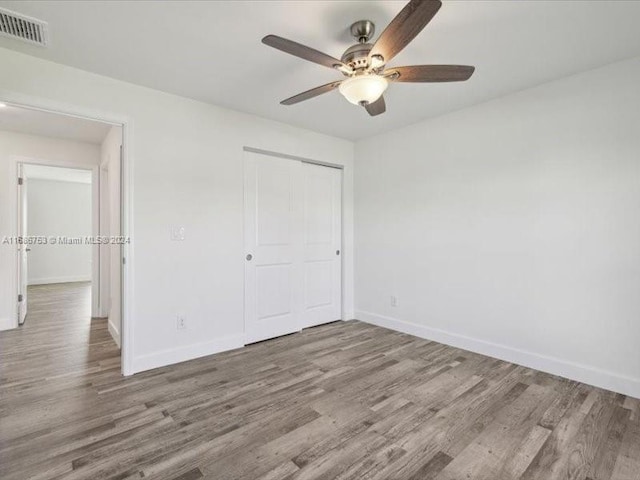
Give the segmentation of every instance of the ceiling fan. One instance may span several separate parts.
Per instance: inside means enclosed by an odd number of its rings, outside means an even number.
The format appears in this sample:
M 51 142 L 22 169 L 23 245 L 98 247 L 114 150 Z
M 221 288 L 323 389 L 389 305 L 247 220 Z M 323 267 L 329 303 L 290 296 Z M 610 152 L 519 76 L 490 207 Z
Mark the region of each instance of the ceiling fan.
M 386 64 L 416 37 L 435 15 L 441 6 L 441 0 L 411 0 L 392 21 L 373 44 L 369 43 L 375 31 L 375 25 L 370 20 L 361 20 L 351 25 L 350 32 L 359 42 L 345 51 L 340 60 L 311 48 L 290 40 L 274 35 L 268 35 L 261 40 L 264 44 L 301 58 L 327 67 L 336 69 L 345 75 L 347 79 L 333 82 L 311 89 L 282 101 L 282 105 L 292 105 L 328 92 L 338 88 L 341 94 L 351 103 L 363 106 L 372 117 L 385 112 L 386 108 L 383 94 L 390 82 L 418 83 L 427 82 L 447 82 L 464 81 L 470 78 L 476 68 L 472 66 L 450 65 L 423 65 L 386 68 Z

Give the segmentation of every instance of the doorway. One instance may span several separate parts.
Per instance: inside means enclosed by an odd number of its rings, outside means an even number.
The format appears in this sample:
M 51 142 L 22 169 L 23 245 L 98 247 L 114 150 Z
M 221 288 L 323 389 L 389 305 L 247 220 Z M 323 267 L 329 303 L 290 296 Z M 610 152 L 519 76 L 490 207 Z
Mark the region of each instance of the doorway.
M 245 343 L 260 341 L 299 331 L 306 328 L 341 319 L 342 235 L 342 169 L 250 151 L 245 151 L 244 165 L 245 211 Z
M 130 242 L 124 227 L 125 196 L 124 179 L 124 125 L 14 104 L 6 104 L 0 119 L 0 170 L 6 170 L 6 188 L 16 194 L 7 196 L 0 226 L 5 245 L 0 251 L 3 263 L 8 267 L 0 272 L 13 293 L 0 301 L 6 321 L 0 324 L 4 343 L 21 342 L 28 338 L 43 338 L 55 331 L 46 345 L 51 349 L 87 351 L 87 355 L 78 358 L 89 359 L 94 351 L 111 351 L 125 374 L 132 372 L 120 358 L 124 334 L 122 313 L 126 297 L 123 293 L 124 261 Z M 42 349 L 43 345 L 35 341 L 34 348 Z
M 92 210 L 94 188 L 91 169 L 71 168 L 33 164 L 20 162 L 18 166 L 18 216 L 19 220 L 18 237 L 26 242 L 18 245 L 19 264 L 18 273 L 18 325 L 24 325 L 29 309 L 30 291 L 56 291 L 51 288 L 44 288 L 45 285 L 84 284 L 83 292 L 90 298 L 87 305 L 91 305 L 92 289 L 99 289 L 99 284 L 94 284 L 92 277 L 92 237 L 96 233 L 97 221 Z

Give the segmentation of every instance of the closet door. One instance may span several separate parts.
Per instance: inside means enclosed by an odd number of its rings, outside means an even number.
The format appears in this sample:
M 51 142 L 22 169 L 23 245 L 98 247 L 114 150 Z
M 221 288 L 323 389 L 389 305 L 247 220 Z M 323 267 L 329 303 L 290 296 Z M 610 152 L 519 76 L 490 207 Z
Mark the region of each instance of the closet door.
M 310 164 L 303 164 L 303 274 L 302 324 L 303 328 L 341 319 L 341 236 L 341 220 L 342 216 L 341 193 L 342 171 L 338 169 Z
M 302 166 L 300 162 L 245 151 L 245 213 L 245 343 L 252 343 L 301 330 L 302 290 Z

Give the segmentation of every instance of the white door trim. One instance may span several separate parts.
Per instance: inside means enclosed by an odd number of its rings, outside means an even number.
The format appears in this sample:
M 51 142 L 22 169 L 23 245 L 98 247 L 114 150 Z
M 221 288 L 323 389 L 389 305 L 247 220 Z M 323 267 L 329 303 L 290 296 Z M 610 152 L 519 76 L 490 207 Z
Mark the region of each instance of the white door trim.
M 262 149 L 244 146 L 243 151 L 261 154 L 264 155 L 293 160 L 302 162 L 303 163 L 307 163 L 339 169 L 343 170 L 345 166 L 341 165 L 297 156 L 293 155 L 280 153 Z
M 100 207 L 99 202 L 100 196 L 99 173 L 99 165 L 91 166 L 80 163 L 59 161 L 42 158 L 37 158 L 18 155 L 14 155 L 10 157 L 11 159 L 11 167 L 14 171 L 13 177 L 17 179 L 20 171 L 20 165 L 34 165 L 51 166 L 61 168 L 72 168 L 78 170 L 92 171 L 91 195 L 92 199 L 92 236 L 97 237 L 100 233 Z M 96 244 L 92 246 L 92 267 L 91 278 L 92 286 L 91 313 L 92 317 L 96 317 L 100 316 L 99 302 L 101 289 L 100 266 L 100 258 L 99 245 Z M 19 273 L 20 265 L 18 260 L 16 273 L 19 279 Z M 20 231 L 18 223 L 16 223 L 16 235 Z M 16 280 L 16 296 L 19 287 Z M 15 328 L 19 325 L 16 317 Z M 20 222 L 19 217 L 15 221 Z
M 88 108 L 40 97 L 18 93 L 11 91 L 0 89 L 0 102 L 26 108 L 58 114 L 98 121 L 122 127 L 122 142 L 123 148 L 121 194 L 121 205 L 123 215 L 121 217 L 122 235 L 134 239 L 133 210 L 133 174 L 134 160 L 133 155 L 134 133 L 133 122 L 130 117 L 119 114 L 106 112 L 102 110 Z M 134 249 L 133 242 L 123 245 L 123 256 L 126 260 L 126 264 L 122 266 L 121 325 L 121 365 L 123 375 L 128 376 L 134 374 L 133 361 L 134 330 L 133 317 L 134 291 Z

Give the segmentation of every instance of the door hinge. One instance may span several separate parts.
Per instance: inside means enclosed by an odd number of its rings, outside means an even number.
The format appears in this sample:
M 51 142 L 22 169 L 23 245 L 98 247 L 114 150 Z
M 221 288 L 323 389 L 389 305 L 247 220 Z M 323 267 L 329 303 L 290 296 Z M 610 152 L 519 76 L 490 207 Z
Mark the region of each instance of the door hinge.
M 18 185 L 23 185 L 23 177 L 18 177 Z
M 23 296 L 22 294 L 18 294 L 18 302 L 22 302 L 23 300 Z
M 127 264 L 126 263 L 126 257 L 123 257 L 122 260 L 123 265 Z

